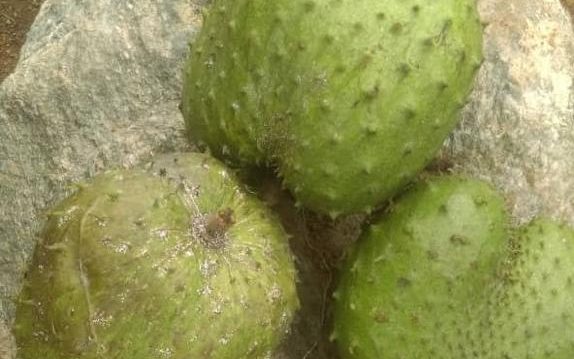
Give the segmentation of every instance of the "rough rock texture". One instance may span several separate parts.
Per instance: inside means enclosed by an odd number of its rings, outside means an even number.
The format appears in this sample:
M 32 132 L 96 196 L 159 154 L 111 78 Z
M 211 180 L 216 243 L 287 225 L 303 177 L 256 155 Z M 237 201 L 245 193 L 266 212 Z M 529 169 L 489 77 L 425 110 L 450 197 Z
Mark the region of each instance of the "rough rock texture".
M 448 143 L 443 155 L 454 164 L 455 169 L 489 181 L 504 192 L 513 215 L 522 224 L 538 213 L 560 218 L 574 224 L 574 95 L 574 37 L 568 13 L 558 0 L 528 1 L 518 0 L 480 0 L 479 7 L 483 21 L 488 24 L 485 29 L 485 62 L 477 78 L 474 92 L 463 116 L 463 121 Z

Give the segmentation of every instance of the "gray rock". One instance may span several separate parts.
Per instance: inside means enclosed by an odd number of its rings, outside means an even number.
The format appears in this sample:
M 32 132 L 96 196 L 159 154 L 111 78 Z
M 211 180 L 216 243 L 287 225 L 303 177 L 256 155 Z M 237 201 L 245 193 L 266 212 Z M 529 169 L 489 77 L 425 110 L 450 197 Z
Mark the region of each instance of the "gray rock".
M 551 216 L 574 224 L 574 37 L 568 12 L 561 5 L 559 0 L 530 1 L 516 0 L 478 0 L 482 18 L 487 24 L 485 31 L 485 61 L 479 73 L 471 100 L 463 114 L 463 119 L 458 129 L 449 140 L 443 152 L 443 158 L 453 163 L 455 171 L 469 174 L 489 181 L 504 192 L 513 215 L 517 223 L 524 223 L 536 215 Z

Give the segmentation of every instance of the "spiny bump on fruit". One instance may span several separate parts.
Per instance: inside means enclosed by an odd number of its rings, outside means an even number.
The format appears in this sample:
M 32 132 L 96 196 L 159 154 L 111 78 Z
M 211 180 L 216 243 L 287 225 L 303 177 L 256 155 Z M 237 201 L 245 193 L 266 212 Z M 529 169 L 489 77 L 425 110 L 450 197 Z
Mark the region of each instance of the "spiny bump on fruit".
M 390 32 L 395 35 L 399 34 L 402 31 L 403 27 L 402 23 L 398 22 L 394 22 L 390 28 Z
M 304 3 L 304 7 L 307 12 L 310 12 L 316 9 L 317 5 L 317 2 L 314 0 L 305 0 Z

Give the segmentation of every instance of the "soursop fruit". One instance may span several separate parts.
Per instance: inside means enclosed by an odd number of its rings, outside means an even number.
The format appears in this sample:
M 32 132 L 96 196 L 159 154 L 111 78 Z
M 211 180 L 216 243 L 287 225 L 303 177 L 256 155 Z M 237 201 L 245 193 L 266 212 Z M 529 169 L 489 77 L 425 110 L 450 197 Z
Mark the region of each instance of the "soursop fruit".
M 216 0 L 212 4 L 201 32 L 192 47 L 190 59 L 186 67 L 182 108 L 189 136 L 208 145 L 214 155 L 235 160 L 243 164 L 265 162 L 276 166 L 286 185 L 301 203 L 315 210 L 335 216 L 341 213 L 369 211 L 411 179 L 427 164 L 457 122 L 459 109 L 463 106 L 481 62 L 482 28 L 477 14 L 475 0 L 449 0 L 433 1 L 411 0 L 274 0 Z
M 458 359 L 462 358 L 565 359 L 574 357 L 574 230 L 547 219 L 537 219 L 521 229 L 509 230 L 507 216 L 501 197 L 484 183 L 460 178 L 440 178 L 419 185 L 399 200 L 393 211 L 373 225 L 360 241 L 348 263 L 336 294 L 335 325 L 333 337 L 338 343 L 342 358 L 369 359 L 401 358 Z
M 262 203 L 244 192 L 232 174 L 216 160 L 201 154 L 177 154 L 157 158 L 151 168 L 108 172 L 96 178 L 58 206 L 51 214 L 41 241 L 37 248 L 18 304 L 14 331 L 21 359 L 114 358 L 118 359 L 177 358 L 211 358 L 215 359 L 266 358 L 290 328 L 290 321 L 298 306 L 295 283 L 295 269 L 284 231 Z

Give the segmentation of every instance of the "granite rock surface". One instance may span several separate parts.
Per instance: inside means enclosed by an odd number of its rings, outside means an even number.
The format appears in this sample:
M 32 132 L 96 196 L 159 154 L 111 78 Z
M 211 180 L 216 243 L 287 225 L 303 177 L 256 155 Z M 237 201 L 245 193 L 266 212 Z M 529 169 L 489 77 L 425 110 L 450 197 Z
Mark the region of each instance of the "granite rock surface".
M 485 60 L 476 80 L 475 87 L 469 103 L 464 110 L 461 124 L 447 143 L 442 156 L 453 164 L 455 172 L 462 172 L 488 181 L 504 192 L 510 210 L 516 222 L 523 224 L 537 215 L 546 215 L 574 224 L 574 116 L 574 39 L 569 12 L 556 0 L 525 1 L 519 0 L 482 0 L 478 2 L 482 19 L 485 23 L 484 49 Z

